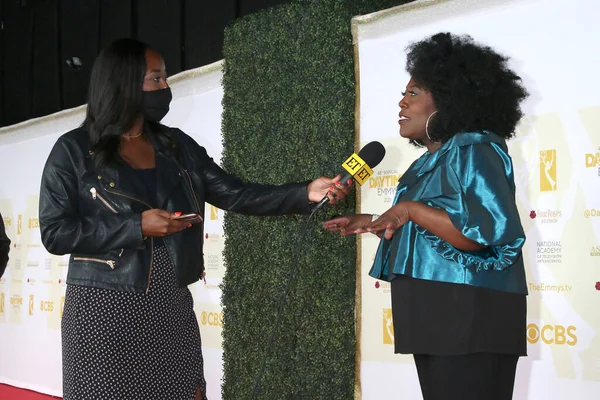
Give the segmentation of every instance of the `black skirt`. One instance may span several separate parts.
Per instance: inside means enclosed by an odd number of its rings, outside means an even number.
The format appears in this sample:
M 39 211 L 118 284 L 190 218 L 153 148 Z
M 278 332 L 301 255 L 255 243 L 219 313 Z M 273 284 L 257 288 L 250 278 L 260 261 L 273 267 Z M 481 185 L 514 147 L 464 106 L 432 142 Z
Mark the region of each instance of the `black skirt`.
M 203 361 L 199 328 L 193 308 L 193 301 L 189 288 L 178 288 L 174 267 L 165 246 L 155 246 L 149 293 L 134 293 L 71 285 L 67 287 L 62 327 L 63 373 L 63 394 L 65 400 L 90 400 L 113 399 L 141 400 L 164 399 L 193 400 L 198 386 L 206 398 L 206 384 L 203 374 Z
M 523 356 L 527 355 L 526 326 L 526 295 L 488 289 L 467 285 L 416 279 L 399 275 L 391 283 L 391 289 L 395 348 L 395 352 L 405 354 L 458 355 L 477 353 L 490 353 Z

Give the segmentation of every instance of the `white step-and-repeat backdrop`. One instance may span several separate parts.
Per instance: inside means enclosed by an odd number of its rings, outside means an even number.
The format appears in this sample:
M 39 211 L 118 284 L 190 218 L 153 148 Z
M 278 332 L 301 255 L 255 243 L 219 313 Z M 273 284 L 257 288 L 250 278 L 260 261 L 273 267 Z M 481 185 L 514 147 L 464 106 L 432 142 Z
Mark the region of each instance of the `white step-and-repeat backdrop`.
M 379 140 L 387 147 L 387 156 L 361 191 L 362 211 L 380 213 L 390 205 L 398 178 L 420 152 L 398 137 L 397 113 L 400 94 L 409 78 L 404 70 L 406 44 L 440 31 L 466 33 L 512 57 L 512 65 L 523 78 L 531 94 L 525 106 L 526 116 L 518 128 L 517 137 L 509 143 L 516 170 L 519 209 L 528 237 L 525 251 L 529 292 L 528 338 L 530 355 L 520 361 L 514 399 L 597 399 L 600 392 L 600 160 L 600 80 L 595 76 L 600 68 L 599 24 L 600 6 L 595 0 L 426 0 L 352 20 L 360 73 L 360 143 Z M 41 245 L 37 215 L 40 175 L 48 153 L 58 136 L 82 123 L 84 107 L 0 129 L 0 208 L 12 245 L 8 270 L 0 280 L 0 382 L 61 396 L 60 322 L 65 288 L 67 258 L 50 256 Z M 377 243 L 373 236 L 364 235 L 361 244 L 362 262 L 360 347 L 362 399 L 421 399 L 416 373 L 411 358 L 393 354 L 389 285 L 367 277 Z M 175 101 L 164 123 L 177 126 L 195 138 L 218 161 L 221 153 L 222 63 L 218 63 L 171 78 Z M 207 280 L 191 286 L 202 335 L 209 398 L 221 399 L 222 355 L 220 285 L 223 275 L 222 251 L 223 247 L 222 211 L 208 206 L 205 217 Z
M 59 257 L 48 254 L 41 243 L 38 216 L 39 186 L 43 167 L 51 148 L 60 135 L 80 125 L 84 118 L 86 108 L 81 107 L 49 116 L 0 129 L 0 209 L 9 237 L 12 241 L 8 268 L 0 282 L 0 382 L 58 396 L 62 394 L 60 324 L 63 308 L 68 256 Z M 187 71 L 170 78 L 174 98 L 169 113 L 162 122 L 167 125 L 179 127 L 207 149 L 209 154 L 219 163 L 222 150 L 221 120 L 223 91 L 221 86 L 222 61 L 194 70 Z M 222 312 L 220 304 L 221 292 L 219 287 L 224 273 L 222 258 L 223 240 L 222 211 L 208 205 L 205 216 L 205 241 L 206 283 L 200 282 L 190 286 L 202 335 L 206 377 L 208 385 L 207 394 L 210 399 L 221 399 L 222 361 Z
M 405 170 L 422 152 L 407 143 L 398 133 L 398 103 L 409 77 L 405 70 L 405 46 L 440 31 L 470 34 L 475 40 L 489 45 L 512 58 L 511 66 L 521 75 L 531 95 L 524 107 L 526 115 L 509 145 L 516 171 L 517 199 L 522 221 L 527 234 L 525 253 L 529 294 L 528 301 L 528 357 L 520 359 L 514 399 L 599 399 L 600 395 L 600 90 L 599 3 L 594 0 L 433 0 L 418 2 L 354 19 L 353 27 L 360 72 L 360 146 L 374 140 L 380 140 L 387 148 L 387 156 L 361 191 L 361 210 L 379 214 L 388 208 L 393 198 L 397 181 Z M 394 333 L 391 324 L 390 285 L 368 277 L 378 240 L 374 235 L 364 235 L 361 242 L 362 294 L 360 341 L 362 399 L 421 399 L 418 381 L 412 357 L 393 354 Z

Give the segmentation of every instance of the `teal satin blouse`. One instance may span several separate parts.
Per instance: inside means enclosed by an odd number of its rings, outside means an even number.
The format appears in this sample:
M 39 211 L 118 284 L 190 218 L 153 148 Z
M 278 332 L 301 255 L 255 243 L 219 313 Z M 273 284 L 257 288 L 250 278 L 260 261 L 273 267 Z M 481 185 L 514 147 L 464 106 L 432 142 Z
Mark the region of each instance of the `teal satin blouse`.
M 504 139 L 490 132 L 478 133 L 460 133 L 444 144 L 433 155 L 427 152 L 413 163 L 399 181 L 394 204 L 404 201 L 418 201 L 433 207 L 446 210 L 454 226 L 468 238 L 488 247 L 474 252 L 463 251 L 455 248 L 432 233 L 410 221 L 396 231 L 391 240 L 381 239 L 370 276 L 390 282 L 398 274 L 422 279 L 464 284 L 517 293 L 527 294 L 527 288 L 522 253 L 525 237 L 515 201 L 515 188 L 512 162 Z

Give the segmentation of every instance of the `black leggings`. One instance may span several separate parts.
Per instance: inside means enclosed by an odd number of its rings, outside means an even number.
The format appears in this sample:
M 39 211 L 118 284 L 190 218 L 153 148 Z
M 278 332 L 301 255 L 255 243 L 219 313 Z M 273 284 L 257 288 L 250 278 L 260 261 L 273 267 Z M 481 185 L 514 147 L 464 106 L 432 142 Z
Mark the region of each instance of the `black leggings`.
M 424 400 L 508 400 L 512 399 L 518 355 L 511 355 L 480 353 L 463 355 L 445 356 L 415 354 L 414 357 L 421 388 Z

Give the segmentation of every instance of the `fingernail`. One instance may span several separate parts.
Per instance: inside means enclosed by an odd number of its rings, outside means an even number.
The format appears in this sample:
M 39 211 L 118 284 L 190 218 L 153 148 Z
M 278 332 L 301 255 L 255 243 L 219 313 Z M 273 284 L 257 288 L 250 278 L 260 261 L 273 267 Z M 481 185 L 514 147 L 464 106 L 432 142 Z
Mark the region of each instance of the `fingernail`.
M 329 190 L 334 190 L 334 186 L 333 185 L 329 187 Z
M 350 178 L 348 181 L 349 186 L 351 183 L 352 185 L 352 181 Z
M 335 186 L 340 187 L 341 186 L 340 182 L 335 182 Z
M 175 214 L 174 212 L 175 216 L 179 216 L 183 213 L 181 212 L 175 212 Z
M 192 226 L 191 222 L 188 226 L 188 228 L 191 227 L 192 227 Z

